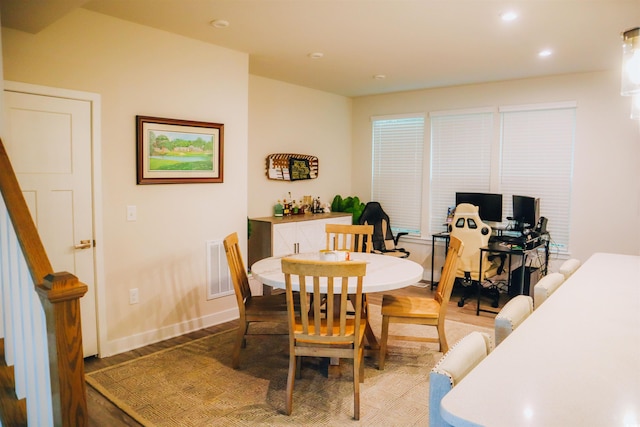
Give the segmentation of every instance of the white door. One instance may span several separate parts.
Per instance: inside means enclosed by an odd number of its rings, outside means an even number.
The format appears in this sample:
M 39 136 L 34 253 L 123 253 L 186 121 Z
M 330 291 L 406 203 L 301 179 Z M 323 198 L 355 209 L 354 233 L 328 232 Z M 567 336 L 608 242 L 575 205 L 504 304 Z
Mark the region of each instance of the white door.
M 6 147 L 21 188 L 55 273 L 67 270 L 88 286 L 88 292 L 80 299 L 84 357 L 97 354 L 97 327 L 95 281 L 93 218 L 92 206 L 91 103 L 86 101 L 14 92 L 5 89 L 4 95 L 7 132 Z

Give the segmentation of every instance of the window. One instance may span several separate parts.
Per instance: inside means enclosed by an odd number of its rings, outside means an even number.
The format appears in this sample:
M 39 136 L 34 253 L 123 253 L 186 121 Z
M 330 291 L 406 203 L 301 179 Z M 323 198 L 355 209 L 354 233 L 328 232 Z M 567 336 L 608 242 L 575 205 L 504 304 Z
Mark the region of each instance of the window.
M 448 208 L 455 206 L 455 192 L 489 192 L 491 184 L 491 159 L 493 131 L 493 112 L 485 110 L 474 111 L 430 113 L 431 129 L 430 227 L 432 233 L 444 231 Z
M 511 107 L 500 109 L 502 138 L 500 182 L 500 188 L 505 200 L 504 211 L 506 216 L 510 216 L 512 211 L 511 195 L 516 194 L 540 198 L 540 215 L 549 218 L 548 229 L 552 239 L 552 244 L 561 252 L 568 252 L 570 219 L 570 205 L 573 165 L 573 154 L 575 127 L 575 103 Z
M 390 218 L 394 233 L 401 231 L 420 236 L 420 228 L 422 207 L 424 127 L 424 115 L 412 115 L 373 117 L 372 122 L 372 189 L 371 200 L 379 202 Z
M 569 243 L 571 185 L 572 180 L 576 104 L 566 103 L 530 105 L 499 108 L 499 115 L 493 110 L 439 112 L 430 114 L 431 126 L 430 233 L 441 232 L 448 207 L 455 205 L 456 191 L 503 193 L 503 216 L 505 220 L 512 212 L 511 196 L 515 194 L 540 198 L 540 215 L 549 218 L 548 228 L 554 245 L 562 252 L 567 252 Z M 495 117 L 500 119 L 497 127 Z

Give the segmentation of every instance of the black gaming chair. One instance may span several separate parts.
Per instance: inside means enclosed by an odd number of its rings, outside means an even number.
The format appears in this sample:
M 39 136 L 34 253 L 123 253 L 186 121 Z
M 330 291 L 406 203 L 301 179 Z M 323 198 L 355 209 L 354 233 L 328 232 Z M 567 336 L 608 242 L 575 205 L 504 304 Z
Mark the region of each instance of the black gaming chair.
M 389 217 L 382 208 L 379 202 L 368 202 L 365 207 L 359 219 L 360 224 L 374 225 L 373 238 L 373 245 L 372 252 L 381 254 L 390 255 L 402 258 L 407 258 L 410 253 L 403 248 L 397 247 L 399 238 L 409 233 L 401 232 L 394 237 L 390 225 Z

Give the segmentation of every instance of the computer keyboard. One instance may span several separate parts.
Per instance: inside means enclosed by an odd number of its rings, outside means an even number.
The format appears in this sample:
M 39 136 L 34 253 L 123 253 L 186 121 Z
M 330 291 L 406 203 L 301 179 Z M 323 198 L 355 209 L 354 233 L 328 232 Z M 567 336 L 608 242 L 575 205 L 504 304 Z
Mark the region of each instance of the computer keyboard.
M 505 235 L 502 235 L 498 236 L 494 236 L 491 238 L 491 242 L 492 241 L 500 243 L 515 244 L 516 245 L 523 244 L 527 241 L 526 236 L 515 236 Z

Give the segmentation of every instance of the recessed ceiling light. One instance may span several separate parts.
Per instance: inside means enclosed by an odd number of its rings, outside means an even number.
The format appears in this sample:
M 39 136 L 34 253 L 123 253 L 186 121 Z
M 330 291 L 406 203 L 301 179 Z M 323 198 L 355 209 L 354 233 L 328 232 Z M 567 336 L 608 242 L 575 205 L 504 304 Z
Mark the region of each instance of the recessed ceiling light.
M 508 11 L 501 14 L 500 16 L 503 21 L 507 22 L 515 20 L 518 16 L 516 12 L 512 11 Z
M 376 74 L 378 75 L 374 75 L 373 78 L 377 80 L 382 80 L 386 79 L 386 75 L 382 74 Z
M 222 29 L 223 28 L 227 28 L 230 24 L 228 21 L 220 19 L 217 19 L 210 22 L 210 25 L 216 28 Z
M 324 55 L 323 53 L 319 52 L 313 52 L 308 55 L 310 58 L 315 60 L 317 59 L 321 59 Z
M 549 49 L 543 49 L 545 50 L 541 50 L 538 54 L 539 57 L 546 57 L 551 56 L 553 52 Z

